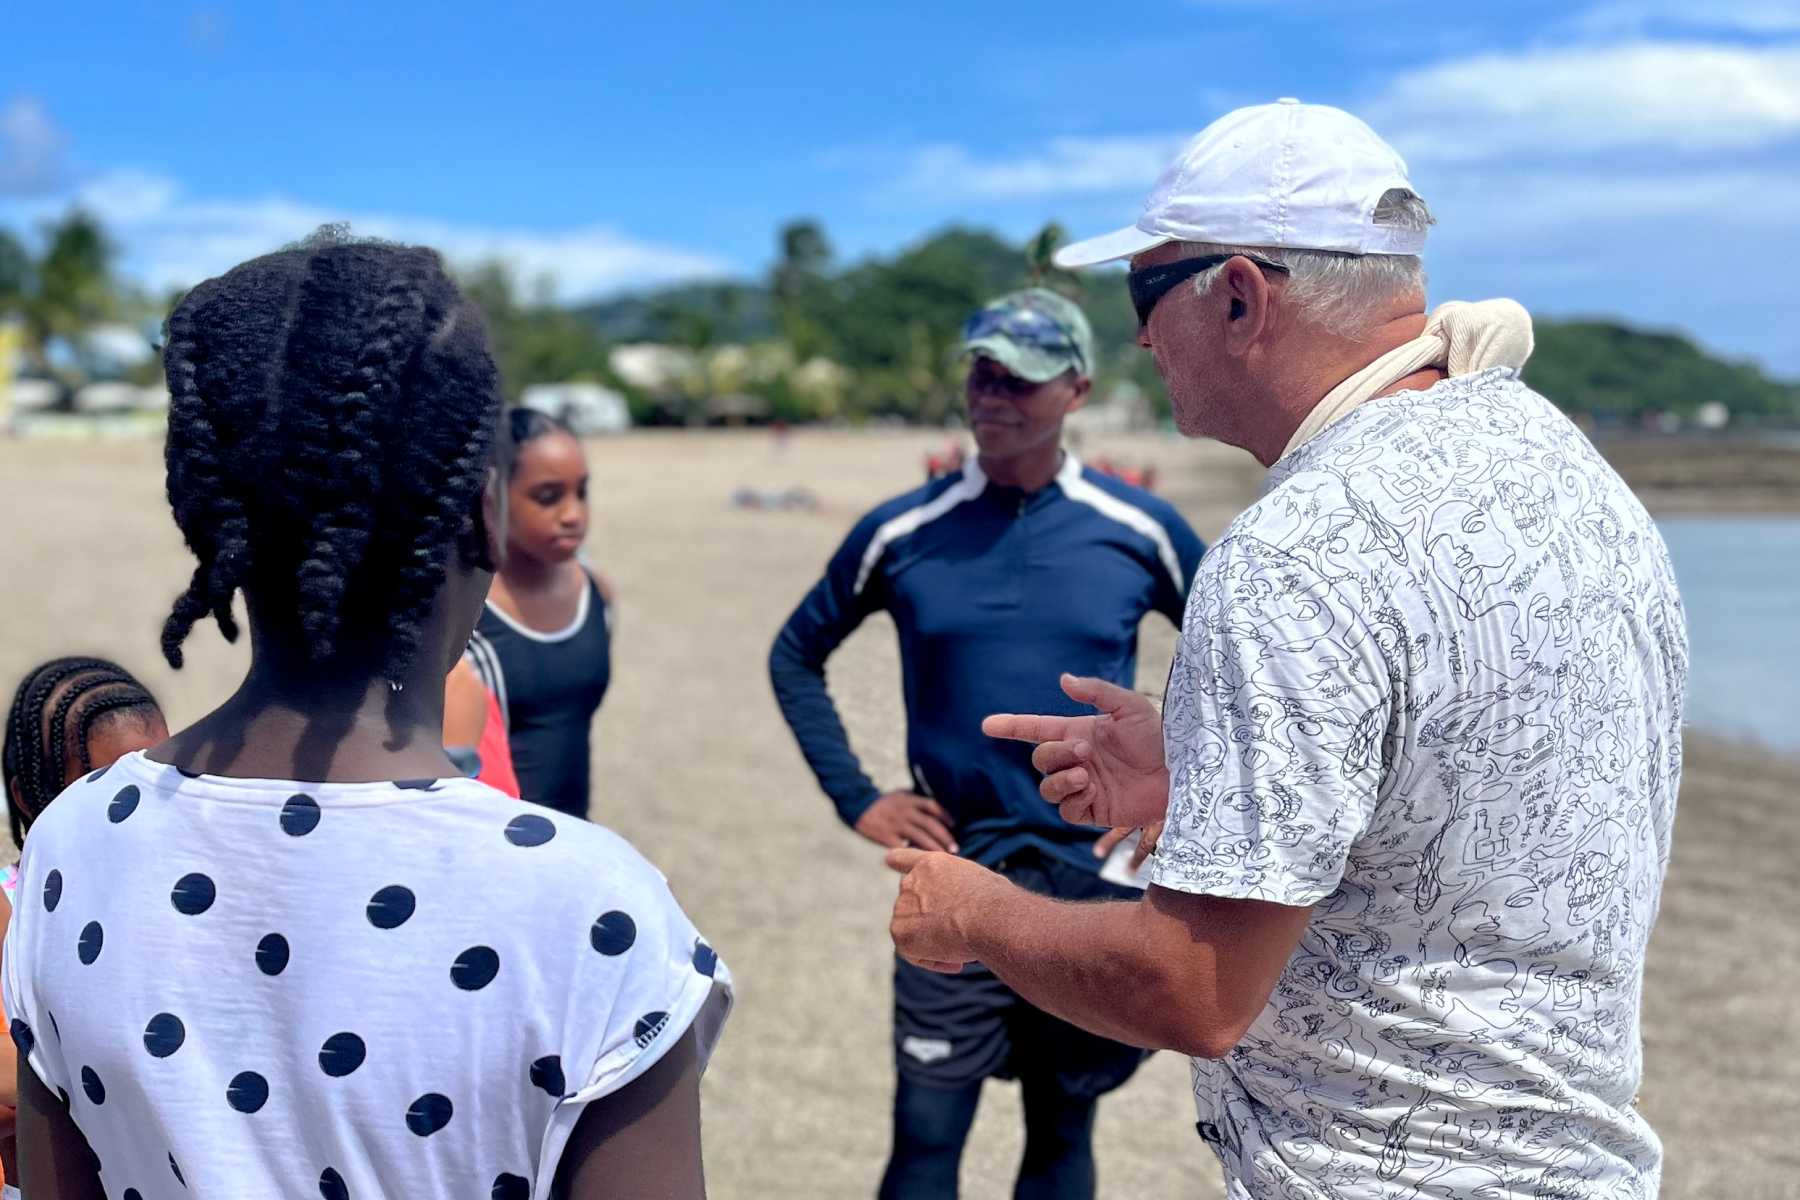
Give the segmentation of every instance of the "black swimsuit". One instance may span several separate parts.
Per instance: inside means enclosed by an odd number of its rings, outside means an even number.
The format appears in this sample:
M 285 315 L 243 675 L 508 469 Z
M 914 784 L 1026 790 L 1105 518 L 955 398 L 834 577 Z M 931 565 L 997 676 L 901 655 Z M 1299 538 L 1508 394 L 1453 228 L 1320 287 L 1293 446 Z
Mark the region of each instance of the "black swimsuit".
M 590 726 L 610 681 L 610 619 L 605 601 L 590 576 L 573 622 L 563 631 L 545 634 L 524 626 L 489 602 L 479 619 L 466 655 L 488 688 L 495 693 L 508 728 L 511 751 L 523 799 L 585 818 L 589 800 Z

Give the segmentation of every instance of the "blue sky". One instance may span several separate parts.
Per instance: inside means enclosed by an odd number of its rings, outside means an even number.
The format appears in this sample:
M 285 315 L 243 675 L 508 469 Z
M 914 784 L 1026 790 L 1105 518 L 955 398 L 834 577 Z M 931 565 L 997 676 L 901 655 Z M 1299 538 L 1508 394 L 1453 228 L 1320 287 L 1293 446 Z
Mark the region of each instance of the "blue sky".
M 1233 106 L 1288 95 L 1350 107 L 1400 147 L 1440 222 L 1427 255 L 1435 299 L 1512 295 L 1542 314 L 1607 314 L 1694 334 L 1711 346 L 1800 378 L 1794 270 L 1800 251 L 1800 0 L 1525 0 L 1463 5 L 1324 0 L 1165 0 L 1141 4 L 536 4 L 516 13 L 415 3 L 162 6 L 36 5 L 0 44 L 0 223 L 26 229 L 80 201 L 113 228 L 129 271 L 155 285 L 190 282 L 337 218 L 373 234 L 433 242 L 460 260 L 502 255 L 573 299 L 671 279 L 762 273 L 781 220 L 817 216 L 845 258 L 892 250 L 954 220 L 1023 236 L 1054 217 L 1079 235 L 1129 223 L 1160 167 L 1183 138 Z

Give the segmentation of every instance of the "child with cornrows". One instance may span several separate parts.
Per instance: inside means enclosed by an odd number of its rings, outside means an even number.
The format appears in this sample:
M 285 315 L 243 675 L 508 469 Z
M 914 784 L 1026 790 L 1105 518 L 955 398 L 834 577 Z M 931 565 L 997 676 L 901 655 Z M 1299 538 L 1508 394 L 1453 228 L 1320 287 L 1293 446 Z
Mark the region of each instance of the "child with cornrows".
M 26 830 L 54 797 L 83 774 L 108 766 L 126 753 L 158 744 L 169 736 L 163 715 L 155 699 L 128 671 L 107 659 L 88 657 L 63 657 L 46 662 L 29 672 L 18 685 L 6 721 L 0 763 L 13 841 L 22 850 Z M 0 1044 L 0 1200 L 17 1197 L 14 1127 L 17 1098 L 16 1051 L 9 1041 Z M 0 924 L 8 923 L 18 882 L 17 865 L 0 866 Z
M 197 565 L 165 628 L 163 650 L 176 667 L 191 627 L 208 615 L 235 638 L 234 597 L 243 592 L 251 653 L 243 683 L 190 727 L 77 782 L 33 823 L 4 961 L 5 1000 L 20 1058 L 19 1169 L 31 1200 L 102 1194 L 117 1196 L 484 1196 L 499 1197 L 702 1196 L 698 1080 L 729 1003 L 729 976 L 652 866 L 614 833 L 465 779 L 443 752 L 445 678 L 465 649 L 504 548 L 506 482 L 499 382 L 480 317 L 428 249 L 347 240 L 324 231 L 309 242 L 244 264 L 189 291 L 170 316 L 164 361 L 171 393 L 167 495 Z

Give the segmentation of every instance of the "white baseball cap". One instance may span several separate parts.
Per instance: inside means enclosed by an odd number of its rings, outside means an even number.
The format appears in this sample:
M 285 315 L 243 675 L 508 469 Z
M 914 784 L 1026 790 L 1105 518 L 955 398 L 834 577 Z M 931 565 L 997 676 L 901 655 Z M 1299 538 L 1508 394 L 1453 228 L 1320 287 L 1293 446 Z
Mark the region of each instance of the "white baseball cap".
M 1169 241 L 1417 256 L 1425 243 L 1425 231 L 1374 223 L 1379 199 L 1391 189 L 1412 190 L 1404 159 L 1363 121 L 1340 109 L 1284 98 L 1274 103 L 1237 109 L 1218 119 L 1190 140 L 1157 181 L 1135 225 L 1061 248 L 1054 257 L 1059 267 L 1074 268 L 1130 257 Z

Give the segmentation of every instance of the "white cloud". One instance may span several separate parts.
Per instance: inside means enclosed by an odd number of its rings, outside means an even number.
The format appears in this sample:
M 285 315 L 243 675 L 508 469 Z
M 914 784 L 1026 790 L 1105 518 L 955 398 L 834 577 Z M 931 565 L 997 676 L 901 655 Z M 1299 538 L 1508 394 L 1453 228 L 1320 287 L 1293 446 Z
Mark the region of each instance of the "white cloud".
M 36 195 L 51 191 L 60 185 L 63 179 L 66 138 L 40 101 L 30 96 L 19 96 L 0 108 L 0 196 Z
M 905 183 L 912 190 L 938 197 L 989 200 L 1020 200 L 1081 194 L 1145 192 L 1185 139 L 1183 134 L 1135 136 L 1053 138 L 1041 151 L 993 159 L 979 158 L 964 146 L 939 143 L 916 150 L 907 168 Z
M 623 288 L 729 274 L 733 265 L 712 255 L 684 248 L 640 241 L 601 225 L 546 231 L 483 226 L 408 215 L 334 210 L 282 197 L 245 200 L 188 197 L 175 182 L 158 175 L 122 170 L 98 176 L 71 192 L 9 207 L 15 222 L 36 222 L 77 203 L 98 218 L 124 252 L 123 269 L 156 288 L 188 285 L 307 235 L 323 223 L 346 221 L 356 234 L 434 246 L 456 265 L 498 259 L 509 263 L 522 281 L 552 278 L 559 298 L 580 300 Z
M 1741 46 L 1690 42 L 1635 42 L 1610 46 L 1582 46 L 1455 59 L 1402 73 L 1358 111 L 1411 157 L 1462 162 L 1519 155 L 1583 155 L 1598 151 L 1654 148 L 1681 151 L 1744 151 L 1800 137 L 1800 45 Z
M 1790 0 L 1605 0 L 1573 13 L 1566 26 L 1572 30 L 1598 36 L 1615 38 L 1641 35 L 1658 27 L 1694 31 L 1726 31 L 1770 35 L 1800 32 L 1800 5 Z

